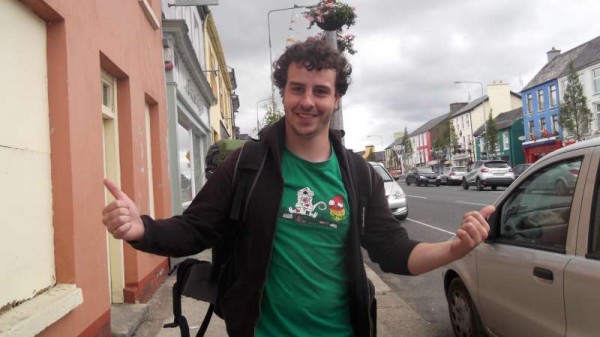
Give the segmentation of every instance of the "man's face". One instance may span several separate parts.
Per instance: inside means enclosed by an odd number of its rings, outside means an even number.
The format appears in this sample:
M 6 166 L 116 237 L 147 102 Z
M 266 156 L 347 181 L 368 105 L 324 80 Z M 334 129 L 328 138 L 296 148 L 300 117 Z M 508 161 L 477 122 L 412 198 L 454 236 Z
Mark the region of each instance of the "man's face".
M 283 102 L 286 119 L 286 129 L 290 136 L 305 138 L 311 138 L 319 135 L 328 134 L 329 125 L 332 114 L 335 108 L 337 108 L 340 96 L 335 91 L 336 72 L 331 69 L 327 69 L 319 71 L 309 71 L 302 65 L 298 63 L 293 63 L 289 65 L 287 81 L 283 94 Z

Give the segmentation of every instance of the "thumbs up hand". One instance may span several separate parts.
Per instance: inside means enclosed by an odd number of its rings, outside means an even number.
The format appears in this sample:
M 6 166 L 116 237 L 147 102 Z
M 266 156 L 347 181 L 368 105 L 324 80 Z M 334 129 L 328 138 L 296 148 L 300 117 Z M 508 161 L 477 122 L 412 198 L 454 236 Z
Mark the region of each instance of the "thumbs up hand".
M 102 221 L 114 238 L 130 241 L 140 240 L 143 236 L 144 232 L 144 226 L 140 216 L 138 208 L 134 202 L 112 181 L 105 179 L 104 184 L 111 194 L 114 196 L 115 200 L 104 207 Z
M 490 228 L 486 219 L 495 211 L 495 207 L 490 205 L 482 208 L 479 212 L 466 212 L 463 217 L 463 222 L 457 232 L 456 236 L 451 245 L 451 251 L 455 259 L 460 258 L 468 253 L 487 238 Z

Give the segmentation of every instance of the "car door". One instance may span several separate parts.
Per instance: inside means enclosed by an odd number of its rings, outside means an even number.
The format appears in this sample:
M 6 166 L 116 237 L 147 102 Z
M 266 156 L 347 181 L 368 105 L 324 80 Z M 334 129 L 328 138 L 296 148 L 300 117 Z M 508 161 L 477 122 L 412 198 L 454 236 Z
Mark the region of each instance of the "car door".
M 478 298 L 483 323 L 495 334 L 501 336 L 542 336 L 547 337 L 564 336 L 566 329 L 564 294 L 564 270 L 572 258 L 575 251 L 575 240 L 585 179 L 580 179 L 574 191 L 567 195 L 556 195 L 544 189 L 538 189 L 536 182 L 546 180 L 548 175 L 557 175 L 556 171 L 566 167 L 563 162 L 572 162 L 584 169 L 589 165 L 590 158 L 589 151 L 580 150 L 559 156 L 531 170 L 520 184 L 508 190 L 498 203 L 495 229 L 491 244 L 482 245 L 477 250 L 476 257 L 478 284 Z
M 577 236 L 575 257 L 570 261 L 565 270 L 565 307 L 568 337 L 597 336 L 600 332 L 600 321 L 599 317 L 600 309 L 600 222 L 600 149 L 596 149 L 587 174 L 587 182 L 582 203 L 582 208 Z M 585 173 L 580 171 L 580 175 Z

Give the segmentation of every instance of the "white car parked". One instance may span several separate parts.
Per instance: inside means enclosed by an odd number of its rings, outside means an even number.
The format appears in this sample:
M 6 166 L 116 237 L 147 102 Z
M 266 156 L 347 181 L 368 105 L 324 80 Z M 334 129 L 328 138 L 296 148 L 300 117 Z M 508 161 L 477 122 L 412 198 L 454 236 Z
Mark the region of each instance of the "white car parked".
M 407 218 L 408 214 L 408 210 L 405 193 L 404 192 L 396 180 L 392 178 L 392 177 L 385 167 L 381 163 L 375 162 L 369 162 L 377 173 L 381 176 L 384 182 L 385 193 L 388 200 L 389 206 L 393 213 L 398 219 L 403 220 Z

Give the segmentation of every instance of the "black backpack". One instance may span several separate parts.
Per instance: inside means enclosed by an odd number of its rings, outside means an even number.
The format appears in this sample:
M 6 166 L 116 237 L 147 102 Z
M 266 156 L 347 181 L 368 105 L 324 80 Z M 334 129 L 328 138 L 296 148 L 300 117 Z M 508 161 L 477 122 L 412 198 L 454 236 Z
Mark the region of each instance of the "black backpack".
M 189 258 L 176 265 L 177 274 L 176 281 L 172 289 L 174 322 L 162 326 L 166 328 L 180 327 L 181 337 L 190 337 L 189 326 L 181 308 L 181 295 L 210 303 L 208 310 L 195 337 L 204 337 L 213 312 L 223 319 L 221 309 L 218 305 L 219 299 L 234 281 L 233 268 L 226 268 L 232 255 L 235 242 L 241 237 L 241 229 L 238 225 L 231 239 L 224 240 L 213 248 L 212 262 L 198 260 L 193 258 Z M 265 146 L 262 142 L 250 140 L 244 144 L 236 163 L 234 185 L 234 191 L 229 218 L 239 224 L 244 222 L 246 211 L 245 206 L 247 201 L 252 195 L 253 188 L 266 160 L 267 154 Z M 370 165 L 359 156 L 349 153 L 350 168 L 353 181 L 357 182 L 358 195 L 365 200 L 372 190 Z M 207 156 L 215 154 L 209 152 Z

